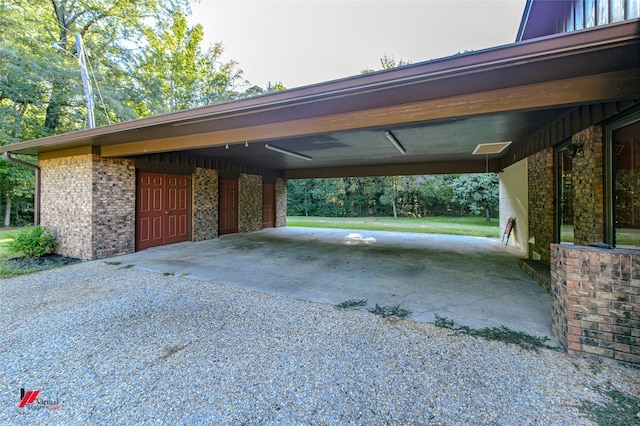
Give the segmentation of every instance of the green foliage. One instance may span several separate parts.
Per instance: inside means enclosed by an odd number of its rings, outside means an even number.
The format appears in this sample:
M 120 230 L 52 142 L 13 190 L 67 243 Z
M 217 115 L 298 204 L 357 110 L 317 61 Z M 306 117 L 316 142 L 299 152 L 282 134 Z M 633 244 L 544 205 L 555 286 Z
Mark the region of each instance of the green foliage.
M 288 180 L 288 215 L 297 216 L 355 217 L 369 216 L 420 217 L 442 215 L 463 215 L 465 206 L 474 214 L 494 212 L 498 205 L 498 177 L 494 174 L 475 174 L 469 175 L 402 176 Z
M 484 211 L 488 222 L 490 218 L 490 211 L 498 206 L 499 200 L 499 179 L 497 174 L 493 173 L 485 174 L 472 174 L 460 175 L 454 183 L 453 199 L 469 209 L 471 213 L 479 215 Z
M 56 246 L 56 240 L 50 233 L 46 227 L 38 226 L 33 227 L 28 227 L 24 229 L 18 234 L 10 245 L 11 249 L 16 252 L 27 258 L 37 258 L 54 253 Z
M 441 317 L 435 314 L 435 325 L 438 327 L 449 329 L 461 334 L 468 335 L 474 337 L 480 337 L 489 340 L 499 341 L 504 343 L 517 345 L 525 349 L 535 351 L 546 346 L 546 342 L 550 339 L 547 336 L 541 337 L 532 336 L 522 332 L 513 331 L 504 326 L 498 327 L 487 327 L 480 329 L 476 329 L 465 326 L 455 326 L 455 322 L 445 317 Z
M 379 306 L 377 303 L 374 308 L 370 308 L 368 311 L 376 315 L 378 315 L 384 318 L 392 317 L 401 318 L 405 318 L 412 313 L 411 311 L 400 307 L 399 305 L 393 306 Z
M 615 389 L 611 389 L 604 392 L 607 403 L 601 404 L 590 402 L 583 402 L 580 408 L 585 412 L 600 426 L 640 425 L 640 399 L 625 394 Z
M 347 309 L 354 308 L 363 307 L 367 305 L 367 299 L 361 299 L 359 300 L 355 299 L 351 299 L 343 302 L 334 306 L 337 308 L 342 309 Z

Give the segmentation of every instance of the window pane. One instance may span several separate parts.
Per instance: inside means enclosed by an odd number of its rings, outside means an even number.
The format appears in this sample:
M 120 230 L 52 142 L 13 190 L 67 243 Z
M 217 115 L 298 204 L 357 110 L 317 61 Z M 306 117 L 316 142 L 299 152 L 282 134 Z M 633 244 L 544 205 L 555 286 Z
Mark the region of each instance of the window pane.
M 640 0 L 627 0 L 627 19 L 632 19 L 640 17 Z
M 593 0 L 585 0 L 585 28 L 591 28 L 595 26 L 595 1 Z
M 584 0 L 577 0 L 575 4 L 575 26 L 576 30 L 579 30 L 584 28 Z
M 624 14 L 625 4 L 624 6 L 625 1 L 623 0 L 611 0 L 612 2 L 612 17 L 611 22 L 618 22 L 624 20 Z
M 573 4 L 571 4 L 570 9 L 567 20 L 566 27 L 566 32 L 574 31 L 575 29 L 574 16 L 575 13 Z
M 613 132 L 613 146 L 615 173 L 614 177 L 615 193 L 615 240 L 617 246 L 640 246 L 640 121 Z
M 574 243 L 574 216 L 573 199 L 574 194 L 572 180 L 572 159 L 567 156 L 564 150 L 557 153 L 557 160 L 559 183 L 559 201 L 558 210 L 559 214 L 560 236 L 560 243 Z
M 609 0 L 597 0 L 597 24 L 600 25 L 609 24 Z

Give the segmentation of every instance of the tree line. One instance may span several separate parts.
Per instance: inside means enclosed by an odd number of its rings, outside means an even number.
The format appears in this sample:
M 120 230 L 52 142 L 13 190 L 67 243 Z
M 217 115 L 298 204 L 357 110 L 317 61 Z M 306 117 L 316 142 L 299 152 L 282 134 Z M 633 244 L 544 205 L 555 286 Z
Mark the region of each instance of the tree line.
M 323 179 L 304 179 L 288 181 L 287 194 L 287 215 L 297 216 L 358 217 L 369 216 L 418 217 L 452 215 L 460 216 L 468 214 L 484 215 L 487 221 L 496 216 L 499 200 L 499 179 L 496 173 L 482 174 L 409 176 L 377 177 L 358 177 Z
M 243 72 L 235 61 L 222 62 L 221 57 L 224 50 L 222 43 L 203 47 L 204 30 L 201 25 L 189 26 L 187 19 L 190 13 L 190 0 L 0 0 L 0 146 L 86 128 L 87 110 L 80 75 L 75 35 L 81 36 L 86 54 L 95 102 L 95 123 L 99 126 L 251 96 L 283 89 L 280 83 L 271 83 L 265 88 L 253 85 L 243 77 Z M 0 158 L 0 207 L 4 212 L 4 225 L 20 224 L 31 221 L 33 210 L 33 172 Z

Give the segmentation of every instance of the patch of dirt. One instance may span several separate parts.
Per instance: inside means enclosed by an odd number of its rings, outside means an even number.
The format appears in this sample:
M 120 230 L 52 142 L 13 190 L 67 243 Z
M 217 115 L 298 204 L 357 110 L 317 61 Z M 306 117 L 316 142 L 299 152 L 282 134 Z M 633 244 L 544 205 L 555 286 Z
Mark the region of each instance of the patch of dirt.
M 44 267 L 54 265 L 67 265 L 77 263 L 81 261 L 80 259 L 63 256 L 54 254 L 32 259 L 20 257 L 8 258 L 7 263 L 9 267 L 15 270 L 19 270 Z

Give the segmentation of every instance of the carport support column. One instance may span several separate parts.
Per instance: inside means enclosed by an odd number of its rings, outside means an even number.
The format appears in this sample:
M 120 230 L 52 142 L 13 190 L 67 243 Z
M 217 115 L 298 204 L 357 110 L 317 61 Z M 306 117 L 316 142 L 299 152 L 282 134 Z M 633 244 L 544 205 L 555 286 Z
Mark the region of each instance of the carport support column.
M 287 200 L 287 179 L 277 178 L 275 186 L 275 227 L 282 227 L 286 226 Z
M 48 153 L 39 156 L 39 162 L 42 172 L 42 225 L 50 228 L 58 241 L 57 254 L 84 259 L 96 259 L 133 252 L 135 248 L 135 168 L 134 161 L 129 159 L 102 158 L 94 153 L 91 147 L 81 149 Z

